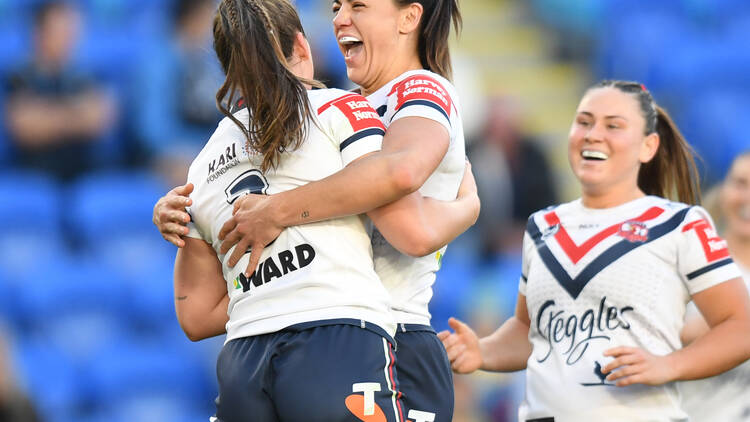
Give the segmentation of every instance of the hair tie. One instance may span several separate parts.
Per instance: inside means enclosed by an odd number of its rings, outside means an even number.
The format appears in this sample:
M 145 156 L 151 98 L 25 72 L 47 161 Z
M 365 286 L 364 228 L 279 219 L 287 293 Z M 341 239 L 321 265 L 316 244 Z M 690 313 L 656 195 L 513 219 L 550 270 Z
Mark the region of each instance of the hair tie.
M 647 89 L 644 84 L 640 84 L 640 86 L 642 90 L 642 91 L 647 92 Z

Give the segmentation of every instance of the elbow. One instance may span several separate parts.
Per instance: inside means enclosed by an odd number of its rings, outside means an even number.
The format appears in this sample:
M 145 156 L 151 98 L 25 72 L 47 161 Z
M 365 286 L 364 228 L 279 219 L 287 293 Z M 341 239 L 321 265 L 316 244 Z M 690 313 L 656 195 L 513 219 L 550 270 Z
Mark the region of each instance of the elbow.
M 411 166 L 407 160 L 396 160 L 396 162 L 391 165 L 391 170 L 389 174 L 391 184 L 398 197 L 402 197 L 410 194 L 418 190 L 422 185 L 426 179 L 419 177 L 416 170 Z
M 439 244 L 439 241 L 434 233 L 420 233 L 419 235 L 415 235 L 405 243 L 404 247 L 400 248 L 401 252 L 412 257 L 422 257 L 433 253 L 440 249 L 440 248 L 445 245 Z

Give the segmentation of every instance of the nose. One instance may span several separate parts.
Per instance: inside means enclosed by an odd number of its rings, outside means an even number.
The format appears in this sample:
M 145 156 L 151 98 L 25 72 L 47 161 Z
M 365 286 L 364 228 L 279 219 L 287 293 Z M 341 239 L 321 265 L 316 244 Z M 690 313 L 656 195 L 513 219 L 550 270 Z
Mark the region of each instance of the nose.
M 599 142 L 603 140 L 605 131 L 604 124 L 597 123 L 592 125 L 586 133 L 585 132 L 584 140 L 588 142 Z
M 334 30 L 337 30 L 343 27 L 351 24 L 351 19 L 350 13 L 348 9 L 345 4 L 342 4 L 338 11 L 335 15 L 333 21 Z

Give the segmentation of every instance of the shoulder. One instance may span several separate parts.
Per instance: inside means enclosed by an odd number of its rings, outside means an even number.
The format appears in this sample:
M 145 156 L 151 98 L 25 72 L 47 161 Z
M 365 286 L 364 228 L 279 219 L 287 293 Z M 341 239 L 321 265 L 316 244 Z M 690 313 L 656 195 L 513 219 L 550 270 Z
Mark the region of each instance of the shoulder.
M 336 89 L 324 89 L 310 91 L 310 97 L 311 105 L 318 117 L 323 123 L 328 122 L 334 127 L 341 125 L 349 126 L 355 132 L 373 127 L 384 130 L 384 127 L 377 113 L 368 101 L 361 95 L 357 93 Z
M 387 96 L 396 96 L 397 100 L 396 109 L 397 110 L 409 104 L 415 103 L 435 107 L 445 115 L 449 117 L 455 105 L 455 89 L 449 81 L 439 75 L 426 70 L 417 70 L 419 71 L 408 72 L 396 79 Z

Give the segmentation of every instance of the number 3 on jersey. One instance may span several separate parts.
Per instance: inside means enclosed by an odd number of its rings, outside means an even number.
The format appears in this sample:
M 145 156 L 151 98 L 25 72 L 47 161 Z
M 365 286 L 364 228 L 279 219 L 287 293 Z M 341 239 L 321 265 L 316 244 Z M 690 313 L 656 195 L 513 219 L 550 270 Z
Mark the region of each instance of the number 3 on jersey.
M 265 194 L 269 185 L 264 175 L 259 170 L 254 169 L 244 172 L 235 179 L 229 185 L 225 190 L 228 204 L 233 204 L 234 201 L 240 197 L 247 194 Z

